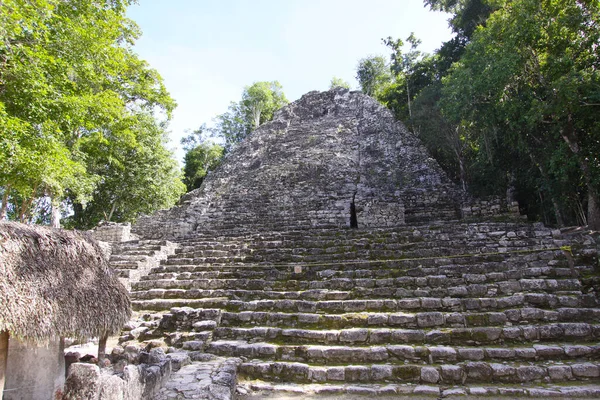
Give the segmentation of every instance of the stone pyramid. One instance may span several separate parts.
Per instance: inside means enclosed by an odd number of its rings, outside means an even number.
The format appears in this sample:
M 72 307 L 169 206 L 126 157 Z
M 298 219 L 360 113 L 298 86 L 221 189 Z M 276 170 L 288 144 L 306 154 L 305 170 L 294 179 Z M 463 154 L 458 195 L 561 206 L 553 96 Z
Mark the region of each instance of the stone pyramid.
M 413 222 L 458 218 L 464 197 L 428 153 L 418 138 L 411 133 L 374 99 L 361 93 L 339 88 L 324 92 L 311 92 L 278 111 L 271 122 L 262 125 L 228 155 L 219 169 L 207 177 L 202 187 L 186 195 L 181 205 L 140 221 L 133 230 L 147 237 L 181 237 L 196 231 L 234 229 L 251 231 L 298 228 L 348 227 L 354 224 L 361 227 L 391 227 Z

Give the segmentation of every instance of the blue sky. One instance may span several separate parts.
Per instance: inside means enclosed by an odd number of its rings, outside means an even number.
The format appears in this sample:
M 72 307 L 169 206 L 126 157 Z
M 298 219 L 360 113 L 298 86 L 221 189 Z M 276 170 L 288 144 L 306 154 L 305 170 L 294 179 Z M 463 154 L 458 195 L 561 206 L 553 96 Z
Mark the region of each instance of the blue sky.
M 422 40 L 421 51 L 432 52 L 451 37 L 446 14 L 430 11 L 421 0 L 156 0 L 139 0 L 139 4 L 130 7 L 128 14 L 142 29 L 143 34 L 136 44 L 135 51 L 161 74 L 169 91 L 178 104 L 170 125 L 171 146 L 180 160 L 184 156 L 179 144 L 180 138 L 203 123 L 210 123 L 215 116 L 226 111 L 230 102 L 239 100 L 244 87 L 258 81 L 279 80 L 288 99 L 292 102 L 311 90 L 327 90 L 332 76 L 340 77 L 356 88 L 355 69 L 359 59 L 371 55 L 390 55 L 380 39 L 388 36 L 405 39 L 412 32 Z

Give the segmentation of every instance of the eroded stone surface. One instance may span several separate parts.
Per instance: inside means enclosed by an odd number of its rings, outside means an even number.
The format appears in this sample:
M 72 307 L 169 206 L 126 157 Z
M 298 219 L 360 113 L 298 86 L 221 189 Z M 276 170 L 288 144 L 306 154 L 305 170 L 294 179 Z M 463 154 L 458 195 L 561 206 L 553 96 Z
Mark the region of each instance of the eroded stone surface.
M 237 229 L 254 230 L 262 228 L 281 229 L 292 227 L 350 227 L 351 204 L 354 203 L 359 227 L 382 227 L 399 226 L 411 221 L 456 218 L 462 202 L 462 194 L 448 179 L 417 138 L 392 117 L 391 113 L 369 96 L 343 89 L 335 89 L 327 92 L 311 92 L 278 111 L 272 121 L 260 127 L 234 149 L 226 158 L 220 168 L 206 178 L 202 188 L 187 194 L 182 205 L 148 218 L 142 218 L 132 229 L 144 237 L 180 237 L 196 230 Z

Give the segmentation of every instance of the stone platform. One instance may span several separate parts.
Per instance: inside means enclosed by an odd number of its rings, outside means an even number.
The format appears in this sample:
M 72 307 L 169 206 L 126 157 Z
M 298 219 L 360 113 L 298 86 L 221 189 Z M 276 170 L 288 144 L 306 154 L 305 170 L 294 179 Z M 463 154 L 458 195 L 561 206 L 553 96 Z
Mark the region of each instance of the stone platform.
M 384 229 L 331 229 L 196 236 L 179 242 L 176 251 L 132 287 L 133 306 L 141 313 L 154 314 L 155 321 L 136 340 L 162 340 L 175 351 L 202 352 L 239 360 L 238 382 L 243 391 L 290 393 L 387 396 L 396 394 L 435 395 L 484 395 L 539 396 L 579 395 L 595 397 L 600 379 L 600 304 L 591 279 L 598 265 L 595 238 L 584 234 L 568 235 L 537 225 L 522 223 L 444 223 Z

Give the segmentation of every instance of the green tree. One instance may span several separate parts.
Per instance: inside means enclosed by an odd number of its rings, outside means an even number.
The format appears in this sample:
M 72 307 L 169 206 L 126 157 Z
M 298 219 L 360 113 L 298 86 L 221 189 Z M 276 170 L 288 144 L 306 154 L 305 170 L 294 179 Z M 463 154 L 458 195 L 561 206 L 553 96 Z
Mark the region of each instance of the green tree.
M 501 8 L 490 16 L 485 26 L 478 29 L 460 61 L 454 66 L 445 82 L 442 99 L 444 112 L 455 121 L 469 121 L 477 126 L 482 133 L 481 142 L 485 143 L 491 136 L 502 137 L 502 142 L 510 143 L 542 170 L 549 183 L 559 189 L 559 183 L 572 180 L 567 170 L 552 168 L 558 159 L 564 165 L 576 164 L 587 202 L 587 222 L 592 229 L 600 229 L 600 211 L 598 193 L 600 170 L 598 155 L 600 151 L 599 140 L 600 136 L 597 115 L 600 96 L 600 62 L 597 56 L 597 47 L 600 40 L 600 6 L 597 2 L 569 0 L 553 0 L 542 2 L 534 0 L 499 1 Z M 553 202 L 560 210 L 560 189 L 549 192 L 554 196 Z
M 253 129 L 255 129 L 265 122 L 272 120 L 274 112 L 289 102 L 283 93 L 281 84 L 276 81 L 268 82 L 264 81 L 254 83 L 250 86 L 245 87 L 240 104 L 247 119 L 251 120 Z
M 181 140 L 181 142 L 186 152 L 184 159 L 184 182 L 189 192 L 200 187 L 206 175 L 220 164 L 224 154 L 224 147 L 208 140 L 203 136 L 206 129 L 204 125 Z
M 236 144 L 242 140 L 260 125 L 273 119 L 274 112 L 285 105 L 289 102 L 283 92 L 281 84 L 275 80 L 270 82 L 256 82 L 249 86 L 245 87 L 240 101 L 231 103 L 226 113 L 219 115 L 215 118 L 215 127 L 211 129 L 213 136 L 223 141 L 225 150 L 228 153 Z
M 422 56 L 421 52 L 417 50 L 418 46 L 421 44 L 421 40 L 415 37 L 412 32 L 406 40 L 410 45 L 410 51 L 403 53 L 402 50 L 404 43 L 401 39 L 394 40 L 393 38 L 389 37 L 383 40 L 384 44 L 392 50 L 390 68 L 397 80 L 403 80 L 405 84 L 408 113 L 408 117 L 412 118 L 411 99 L 414 95 L 411 96 L 411 78 L 416 67 L 417 63 Z
M 463 46 L 469 41 L 478 26 L 484 25 L 487 19 L 493 11 L 497 9 L 498 5 L 496 1 L 490 0 L 424 0 L 424 3 L 429 6 L 432 10 L 448 12 L 452 14 L 450 21 L 450 26 L 456 34 Z
M 119 222 L 134 221 L 139 214 L 147 214 L 159 209 L 173 205 L 185 191 L 185 187 L 181 180 L 180 167 L 173 157 L 172 153 L 166 149 L 165 144 L 167 134 L 165 124 L 158 123 L 150 113 L 139 113 L 122 120 L 110 130 L 102 131 L 102 138 L 90 137 L 82 143 L 82 150 L 95 156 L 89 160 L 88 170 L 97 176 L 98 180 L 89 202 L 76 204 L 74 223 L 80 227 L 92 227 L 102 220 Z M 127 135 L 122 134 L 127 130 Z
M 330 84 L 329 88 L 332 89 L 337 87 L 349 89 L 351 88 L 349 83 L 345 81 L 341 78 L 337 77 L 333 77 L 330 82 Z
M 59 207 L 64 201 L 86 202 L 100 178 L 90 167 L 96 154 L 84 153 L 82 143 L 92 140 L 104 140 L 103 132 L 108 131 L 124 135 L 123 143 L 131 135 L 129 130 L 112 129 L 138 113 L 147 113 L 159 108 L 169 117 L 175 104 L 168 94 L 159 75 L 135 55 L 131 47 L 139 35 L 138 27 L 124 16 L 130 0 L 109 0 L 93 2 L 82 0 L 63 1 L 59 0 L 5 0 L 0 7 L 0 107 L 3 121 L 9 121 L 3 128 L 3 134 L 10 139 L 2 140 L 0 160 L 2 172 L 0 178 L 3 196 L 2 210 L 7 210 L 12 199 L 19 199 L 23 212 L 18 217 L 23 220 L 37 199 L 49 197 L 53 206 L 53 225 L 58 225 Z M 0 217 L 6 217 L 7 213 L 2 211 Z
M 386 87 L 393 83 L 393 81 L 389 66 L 383 56 L 370 56 L 360 60 L 356 69 L 356 78 L 363 93 L 372 97 L 377 98 L 384 91 Z

